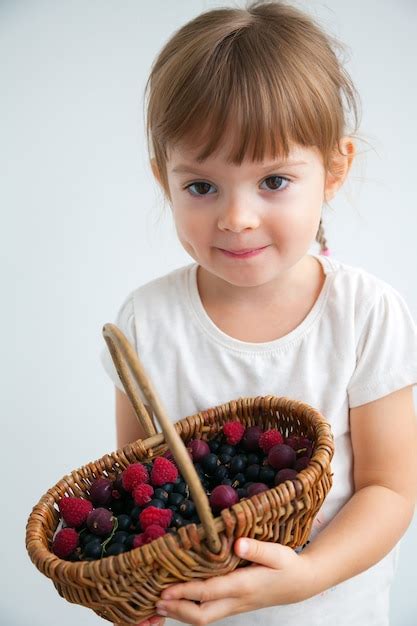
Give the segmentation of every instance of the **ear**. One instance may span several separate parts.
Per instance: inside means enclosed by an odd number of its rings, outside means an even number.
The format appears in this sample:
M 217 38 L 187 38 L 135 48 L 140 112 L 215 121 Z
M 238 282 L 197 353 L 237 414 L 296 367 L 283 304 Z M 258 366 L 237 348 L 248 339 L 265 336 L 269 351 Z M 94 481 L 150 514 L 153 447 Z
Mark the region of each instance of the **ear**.
M 331 171 L 327 172 L 324 189 L 324 196 L 326 202 L 332 199 L 345 180 L 351 166 L 356 153 L 356 147 L 351 137 L 344 137 L 339 141 L 340 152 L 336 148 L 335 150 L 331 165 Z

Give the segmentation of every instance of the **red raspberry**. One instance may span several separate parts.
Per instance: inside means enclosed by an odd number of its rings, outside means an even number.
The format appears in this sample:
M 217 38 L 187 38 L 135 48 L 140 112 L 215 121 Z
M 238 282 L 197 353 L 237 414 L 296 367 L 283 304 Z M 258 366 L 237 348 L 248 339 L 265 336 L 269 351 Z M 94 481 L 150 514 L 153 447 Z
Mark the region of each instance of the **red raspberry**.
M 82 498 L 74 497 L 63 497 L 58 501 L 58 506 L 62 516 L 67 525 L 71 527 L 78 527 L 85 523 L 89 514 L 93 509 L 93 505 L 91 501 Z
M 168 527 L 172 520 L 173 512 L 171 509 L 160 509 L 156 507 L 152 506 L 147 506 L 139 515 L 139 521 L 143 530 L 147 530 L 145 529 L 152 524 L 156 524 L 164 528 Z
M 227 443 L 230 445 L 234 445 L 240 442 L 245 432 L 245 426 L 238 421 L 228 421 L 223 426 L 223 432 L 226 437 Z
M 154 462 L 151 473 L 151 481 L 154 486 L 160 486 L 166 483 L 174 483 L 178 477 L 179 473 L 177 468 L 172 462 L 167 459 L 163 457 L 157 457 Z
M 146 543 L 145 538 L 145 533 L 141 533 L 136 535 L 135 536 L 133 542 L 133 547 L 135 548 L 140 547 Z
M 149 475 L 147 469 L 143 464 L 139 463 L 133 463 L 126 468 L 122 473 L 122 484 L 125 490 L 131 491 L 141 483 L 149 482 Z
M 146 527 L 144 534 L 145 535 L 144 540 L 145 543 L 148 543 L 166 534 L 166 530 L 161 526 L 156 524 L 150 524 L 150 525 Z
M 284 440 L 282 434 L 276 429 L 271 429 L 262 433 L 259 438 L 259 445 L 266 454 L 273 446 L 277 444 L 282 444 Z
M 52 546 L 52 550 L 55 555 L 62 559 L 68 557 L 78 546 L 79 540 L 79 536 L 76 530 L 72 528 L 62 528 L 56 535 L 53 542 Z
M 150 484 L 146 483 L 142 483 L 136 487 L 133 492 L 133 498 L 136 505 L 142 505 L 150 501 L 154 492 L 153 488 Z

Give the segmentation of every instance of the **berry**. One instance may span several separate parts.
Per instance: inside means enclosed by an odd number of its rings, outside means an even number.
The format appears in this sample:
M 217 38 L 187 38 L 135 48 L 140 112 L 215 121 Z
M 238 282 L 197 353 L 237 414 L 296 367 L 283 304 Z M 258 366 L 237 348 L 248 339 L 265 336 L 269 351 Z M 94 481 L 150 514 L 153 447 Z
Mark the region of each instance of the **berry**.
M 169 493 L 166 491 L 161 487 L 156 489 L 155 488 L 154 497 L 165 502 L 168 500 Z
M 113 486 L 112 495 L 113 499 L 117 500 L 122 498 L 128 495 L 129 493 L 128 491 L 124 489 L 122 479 L 122 472 L 120 472 L 114 480 L 112 486 Z
M 177 513 L 174 513 L 171 521 L 170 526 L 173 529 L 177 529 L 183 526 L 187 523 L 183 517 L 182 516 L 182 515 L 176 512 Z
M 102 547 L 100 540 L 97 536 L 96 538 L 89 541 L 84 547 L 84 557 L 88 560 L 93 560 L 97 559 L 101 557 Z
M 230 465 L 230 472 L 231 476 L 233 476 L 241 472 L 245 469 L 246 465 L 246 460 L 243 455 L 238 455 L 233 458 Z
M 125 543 L 129 535 L 129 533 L 125 531 L 117 531 L 112 538 L 111 542 L 112 544 L 117 543 Z
M 133 463 L 126 468 L 122 473 L 122 484 L 125 490 L 132 492 L 138 485 L 142 483 L 149 482 L 149 476 L 148 472 L 146 468 L 143 464 L 139 463 Z
M 146 527 L 144 534 L 145 535 L 144 539 L 144 543 L 148 543 L 166 534 L 166 530 L 164 528 L 157 524 L 150 524 L 150 525 Z
M 253 426 L 248 428 L 247 428 L 241 444 L 243 449 L 249 452 L 256 452 L 259 448 L 259 439 L 263 432 L 261 428 L 257 426 Z
M 76 530 L 72 528 L 62 528 L 56 535 L 53 541 L 52 548 L 53 553 L 60 558 L 65 558 L 69 556 L 78 546 L 79 540 L 79 536 Z
M 187 484 L 182 478 L 179 483 L 174 485 L 174 492 L 188 497 L 189 493 L 189 489 Z
M 214 438 L 208 442 L 209 447 L 212 453 L 213 452 L 218 452 L 222 444 L 221 445 L 221 441 L 216 438 Z
M 259 481 L 268 484 L 272 484 L 274 480 L 275 474 L 275 472 L 273 468 L 269 466 L 263 466 L 260 470 L 258 478 Z
M 247 492 L 249 498 L 253 496 L 264 491 L 268 490 L 269 488 L 266 484 L 258 482 L 253 482 L 255 483 L 251 483 L 247 488 Z
M 148 508 L 146 507 L 152 506 L 157 508 L 162 509 L 166 508 L 166 503 L 162 500 L 155 498 L 154 498 L 144 505 L 143 508 Z
M 294 468 L 298 473 L 307 467 L 310 461 L 309 457 L 307 456 L 299 456 L 301 457 L 297 458 L 294 464 Z
M 246 478 L 244 474 L 242 473 L 238 473 L 233 477 L 233 481 L 231 486 L 234 488 L 242 487 L 245 483 L 246 482 Z
M 128 531 L 130 528 L 131 522 L 131 518 L 129 515 L 125 514 L 121 514 L 117 516 L 118 524 L 118 530 L 123 531 Z
M 274 482 L 276 486 L 287 480 L 291 480 L 297 477 L 297 471 L 293 469 L 289 468 L 284 468 L 279 470 L 276 474 Z
M 245 432 L 245 426 L 241 422 L 237 421 L 227 421 L 223 426 L 223 432 L 226 438 L 227 444 L 234 445 L 240 442 Z
M 187 448 L 189 451 L 193 462 L 198 462 L 202 460 L 206 455 L 210 453 L 210 449 L 208 443 L 200 439 L 193 439 L 188 443 Z
M 214 478 L 217 483 L 221 483 L 223 479 L 228 477 L 229 473 L 228 468 L 223 465 L 220 465 L 216 470 L 214 476 Z
M 311 458 L 313 442 L 308 438 L 303 436 L 290 436 L 285 439 L 285 443 L 294 449 L 297 453 L 297 457 L 302 456 L 307 456 Z
M 231 507 L 239 501 L 239 498 L 237 492 L 233 487 L 225 485 L 220 485 L 214 488 L 209 498 L 210 505 L 216 513 L 220 512 L 222 509 Z
M 296 454 L 293 448 L 285 444 L 277 444 L 271 448 L 268 454 L 268 463 L 276 470 L 292 467 L 296 459 Z
M 141 512 L 139 516 L 139 521 L 144 531 L 148 525 L 157 524 L 163 527 L 163 528 L 167 528 L 171 522 L 173 513 L 170 509 L 159 509 L 155 507 L 151 506 L 145 509 Z
M 235 456 L 236 452 L 236 448 L 235 447 L 231 445 L 224 444 L 220 447 L 218 452 L 219 456 L 225 454 L 230 456 L 231 457 Z
M 59 509 L 64 520 L 68 526 L 77 528 L 86 522 L 88 516 L 93 509 L 93 504 L 88 500 L 76 497 L 64 497 L 59 500 L 58 505 Z
M 233 457 L 229 454 L 225 453 L 221 453 L 220 455 L 219 453 L 219 459 L 223 465 L 229 465 L 231 462 Z
M 104 556 L 113 556 L 118 555 L 124 552 L 125 548 L 124 544 L 120 543 L 113 543 L 106 548 L 105 549 Z
M 193 502 L 189 500 L 185 500 L 180 504 L 179 509 L 179 511 L 185 518 L 190 519 L 196 512 L 196 508 L 194 502 Z
M 257 464 L 252 464 L 254 465 L 249 465 L 245 470 L 244 472 L 245 476 L 248 481 L 254 481 L 258 480 L 259 475 L 260 471 L 260 466 Z
M 95 534 L 101 536 L 105 535 L 111 532 L 116 518 L 112 514 L 112 512 L 107 509 L 101 507 L 91 511 L 87 518 L 87 526 L 90 531 Z
M 95 480 L 92 484 L 90 488 L 90 498 L 95 508 L 96 507 L 105 506 L 109 504 L 112 499 L 113 484 L 111 480 L 107 478 L 102 477 Z
M 217 468 L 221 463 L 216 453 L 211 453 L 207 455 L 206 455 L 202 461 L 201 464 L 203 469 L 206 474 L 213 475 Z
M 151 501 L 154 491 L 153 487 L 147 483 L 142 483 L 135 487 L 133 493 L 133 497 L 135 504 L 139 505 L 143 505 Z
M 266 454 L 273 446 L 277 444 L 282 444 L 284 441 L 282 434 L 276 429 L 271 429 L 262 433 L 259 438 L 259 445 Z
M 170 494 L 169 493 L 168 501 L 169 505 L 179 506 L 184 500 L 185 499 L 183 495 L 179 493 L 174 492 Z
M 166 458 L 168 460 L 178 469 L 178 466 L 176 461 L 175 458 L 170 450 L 167 450 L 162 456 L 162 458 Z M 152 471 L 152 467 L 151 470 L 149 471 Z
M 252 452 L 247 455 L 247 462 L 248 466 L 251 465 L 255 464 L 260 466 L 264 458 L 264 454 L 260 453 L 261 454 L 257 454 L 253 452 Z
M 145 544 L 145 533 L 139 533 L 141 534 L 134 535 L 133 543 L 133 547 L 135 548 L 140 547 Z
M 151 481 L 154 486 L 161 486 L 167 483 L 175 483 L 179 475 L 177 467 L 173 463 L 167 459 L 163 457 L 157 457 L 154 462 L 151 474 Z

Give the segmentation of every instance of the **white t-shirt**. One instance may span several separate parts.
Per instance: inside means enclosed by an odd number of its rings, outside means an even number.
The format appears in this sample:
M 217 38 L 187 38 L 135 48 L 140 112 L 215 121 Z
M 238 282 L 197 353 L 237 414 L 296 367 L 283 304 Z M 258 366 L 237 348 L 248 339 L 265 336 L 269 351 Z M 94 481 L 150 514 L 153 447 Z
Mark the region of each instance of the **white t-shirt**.
M 206 313 L 199 295 L 196 274 L 198 265 L 194 262 L 171 272 L 133 290 L 120 307 L 115 322 L 135 348 L 172 422 L 240 397 L 268 395 L 285 396 L 308 403 L 322 413 L 330 423 L 335 440 L 335 451 L 332 463 L 333 485 L 314 522 L 310 540 L 327 525 L 353 494 L 353 464 L 349 422 L 349 409 L 377 399 L 406 386 L 417 383 L 417 330 L 408 308 L 400 294 L 388 284 L 363 270 L 320 255 L 313 255 L 322 263 L 326 276 L 320 295 L 308 314 L 297 328 L 276 340 L 260 343 L 245 342 L 229 336 L 218 328 Z M 366 626 L 384 626 L 388 624 L 389 590 L 398 555 L 399 544 L 376 565 L 361 574 L 303 602 L 239 614 L 215 623 L 244 626 L 263 624 L 282 626 Z M 103 366 L 115 384 L 123 389 L 106 344 L 100 354 Z M 168 619 L 167 624 L 181 624 Z

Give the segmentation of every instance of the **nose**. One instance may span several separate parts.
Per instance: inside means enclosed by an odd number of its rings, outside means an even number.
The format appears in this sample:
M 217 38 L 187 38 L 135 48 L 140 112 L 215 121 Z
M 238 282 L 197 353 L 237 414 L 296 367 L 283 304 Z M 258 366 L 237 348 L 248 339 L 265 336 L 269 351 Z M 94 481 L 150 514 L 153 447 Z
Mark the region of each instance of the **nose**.
M 218 220 L 218 228 L 221 230 L 226 230 L 238 233 L 247 229 L 253 229 L 259 227 L 260 219 L 255 209 L 251 207 L 251 200 L 236 199 L 229 199 L 226 206 L 222 208 L 220 216 Z

